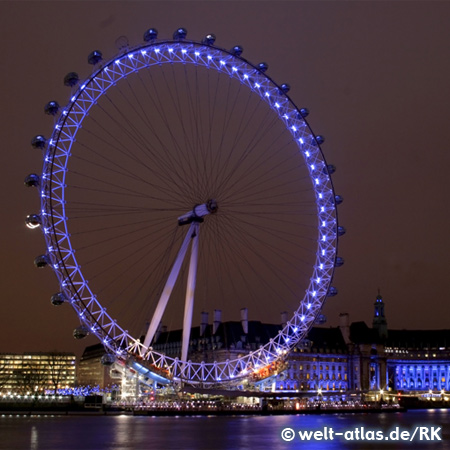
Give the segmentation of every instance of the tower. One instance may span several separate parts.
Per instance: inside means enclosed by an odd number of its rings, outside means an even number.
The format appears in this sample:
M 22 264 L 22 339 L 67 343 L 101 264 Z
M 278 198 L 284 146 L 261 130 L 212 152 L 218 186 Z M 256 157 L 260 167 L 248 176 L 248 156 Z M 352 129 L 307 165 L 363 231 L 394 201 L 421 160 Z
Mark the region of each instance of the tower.
M 379 290 L 377 295 L 376 300 L 374 304 L 374 315 L 372 325 L 373 329 L 377 330 L 379 337 L 384 340 L 387 339 L 388 332 L 387 325 L 387 321 L 386 321 L 384 309 L 385 305 Z

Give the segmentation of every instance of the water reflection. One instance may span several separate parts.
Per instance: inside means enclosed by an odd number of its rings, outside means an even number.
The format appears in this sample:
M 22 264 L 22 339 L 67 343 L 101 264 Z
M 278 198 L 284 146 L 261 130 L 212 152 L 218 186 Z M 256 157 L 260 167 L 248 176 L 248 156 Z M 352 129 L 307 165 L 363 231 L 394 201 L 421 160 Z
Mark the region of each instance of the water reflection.
M 0 449 L 9 450 L 13 449 L 78 450 L 111 450 L 181 449 L 211 450 L 268 449 L 281 450 L 302 448 L 309 449 L 378 449 L 427 448 L 432 445 L 439 445 L 440 449 L 450 449 L 450 415 L 448 410 L 433 410 L 402 413 L 328 415 L 312 415 L 199 417 L 98 416 L 0 416 Z M 382 430 L 385 434 L 397 427 L 401 430 L 413 430 L 415 426 L 428 426 L 443 427 L 440 435 L 443 439 L 439 444 L 435 442 L 383 442 L 381 447 L 379 441 L 363 441 L 355 437 L 353 441 L 346 441 L 341 437 L 330 440 L 303 442 L 298 437 L 298 431 L 323 431 L 325 427 L 333 428 L 334 432 L 342 432 L 350 430 Z M 284 428 L 291 428 L 297 434 L 291 442 L 282 441 L 281 434 Z
M 37 450 L 38 448 L 38 432 L 36 426 L 33 425 L 31 429 L 30 448 L 30 450 Z

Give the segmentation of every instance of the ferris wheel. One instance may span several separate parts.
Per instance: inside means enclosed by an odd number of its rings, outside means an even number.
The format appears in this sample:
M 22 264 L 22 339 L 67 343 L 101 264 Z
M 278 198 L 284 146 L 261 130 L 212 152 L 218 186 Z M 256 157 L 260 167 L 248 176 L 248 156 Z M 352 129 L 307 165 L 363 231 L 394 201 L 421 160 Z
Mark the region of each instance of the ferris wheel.
M 201 41 L 188 41 L 185 29 L 179 28 L 170 39 L 159 39 L 156 29 L 146 31 L 143 42 L 135 47 L 123 46 L 117 56 L 105 62 L 100 51 L 94 51 L 87 57 L 94 70 L 83 82 L 75 72 L 68 73 L 63 82 L 71 89 L 70 100 L 64 108 L 54 101 L 48 103 L 44 111 L 55 119 L 51 137 L 36 136 L 31 143 L 44 154 L 42 175 L 30 174 L 24 182 L 40 189 L 41 212 L 27 216 L 27 226 L 42 228 L 48 251 L 34 260 L 37 267 L 51 266 L 59 281 L 60 291 L 51 298 L 54 305 L 71 304 L 81 323 L 73 334 L 77 339 L 93 333 L 105 345 L 109 362 L 121 361 L 142 375 L 161 382 L 180 381 L 204 386 L 235 382 L 255 375 L 263 368 L 276 369 L 287 353 L 305 336 L 319 314 L 326 297 L 337 293 L 331 284 L 335 268 L 344 262 L 337 254 L 338 237 L 346 231 L 337 223 L 337 206 L 343 199 L 335 194 L 331 179 L 335 167 L 327 163 L 320 147 L 324 138 L 315 135 L 306 121 L 308 109 L 297 107 L 288 95 L 289 85 L 276 83 L 267 74 L 267 63 L 253 64 L 243 58 L 240 45 L 227 50 L 215 46 L 215 35 L 208 35 Z M 210 311 L 231 322 L 236 311 L 245 306 L 257 320 L 279 324 L 279 311 L 291 311 L 275 335 L 268 336 L 257 348 L 245 348 L 212 361 L 192 357 L 196 345 L 190 334 L 201 312 Z M 163 322 L 170 330 L 179 330 L 180 352 L 175 357 L 156 346 Z

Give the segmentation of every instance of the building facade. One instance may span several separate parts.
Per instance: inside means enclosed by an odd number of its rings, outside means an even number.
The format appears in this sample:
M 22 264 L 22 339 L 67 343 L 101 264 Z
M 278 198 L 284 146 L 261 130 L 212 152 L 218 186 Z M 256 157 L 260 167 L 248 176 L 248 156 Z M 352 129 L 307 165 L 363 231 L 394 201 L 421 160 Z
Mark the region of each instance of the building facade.
M 110 388 L 114 383 L 114 373 L 112 373 L 111 366 L 102 364 L 102 359 L 106 352 L 102 344 L 97 344 L 86 347 L 78 365 L 78 369 L 77 384 L 81 386 L 99 386 L 100 389 Z
M 74 354 L 53 352 L 47 353 L 33 353 L 28 353 L 18 354 L 0 353 L 0 393 L 5 394 L 11 393 L 25 395 L 52 393 L 56 392 L 60 389 L 74 388 L 76 381 L 76 358 Z
M 388 396 L 396 393 L 418 396 L 426 394 L 447 396 L 450 391 L 450 330 L 392 330 L 388 329 L 383 298 L 378 294 L 374 306 L 374 315 L 371 329 L 363 322 L 348 323 L 348 314 L 342 314 L 340 326 L 336 328 L 312 328 L 308 336 L 288 357 L 288 368 L 285 373 L 278 376 L 274 390 L 286 392 L 306 391 L 311 393 L 315 391 L 330 392 L 334 391 Z
M 307 339 L 303 340 L 287 357 L 288 367 L 283 373 L 279 374 L 272 384 L 270 390 L 289 393 L 301 392 L 299 393 L 324 391 L 329 392 L 347 391 L 350 383 L 349 368 L 349 357 L 345 341 L 339 328 L 312 328 L 309 333 Z M 266 385 L 265 390 L 268 390 Z
M 388 384 L 390 389 L 402 392 L 433 393 L 450 391 L 450 330 L 390 330 L 385 349 L 388 360 Z
M 308 334 L 285 358 L 285 371 L 264 378 L 255 382 L 255 388 L 262 391 L 276 392 L 290 396 L 302 395 L 309 396 L 320 394 L 338 397 L 349 394 L 365 394 L 374 397 L 383 394 L 402 392 L 419 396 L 424 393 L 450 391 L 450 330 L 388 330 L 384 300 L 379 293 L 375 300 L 372 327 L 363 322 L 350 323 L 348 314 L 341 314 L 339 327 L 313 327 Z M 269 324 L 248 320 L 246 308 L 241 311 L 241 322 L 221 322 L 220 310 L 215 312 L 213 323 L 209 324 L 207 316 L 203 316 L 201 326 L 192 328 L 190 337 L 189 358 L 193 361 L 211 362 L 237 358 L 264 345 L 282 329 L 283 324 Z M 99 385 L 102 389 L 119 380 L 125 372 L 122 368 L 103 366 L 100 360 L 105 353 L 102 344 L 87 347 L 80 362 L 78 382 L 84 385 Z M 156 333 L 153 349 L 173 357 L 180 357 L 182 330 L 168 331 L 162 328 Z

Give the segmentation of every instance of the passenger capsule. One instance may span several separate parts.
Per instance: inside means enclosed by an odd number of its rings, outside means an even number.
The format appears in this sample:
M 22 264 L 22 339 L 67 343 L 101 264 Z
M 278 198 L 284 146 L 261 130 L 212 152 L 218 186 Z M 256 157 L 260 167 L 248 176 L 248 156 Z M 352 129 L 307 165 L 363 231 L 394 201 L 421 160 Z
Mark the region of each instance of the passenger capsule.
M 76 85 L 79 81 L 79 75 L 75 72 L 69 72 L 64 78 L 64 85 L 67 86 L 72 87 Z
M 187 30 L 184 28 L 179 28 L 174 32 L 173 37 L 173 39 L 177 40 L 181 40 L 186 38 L 187 34 Z
M 325 167 L 324 168 L 324 173 L 330 175 L 331 175 L 336 172 L 336 167 L 334 165 L 330 164 L 329 164 Z
M 92 65 L 95 65 L 102 61 L 103 57 L 101 51 L 97 50 L 91 52 L 88 57 L 88 63 Z
M 236 56 L 241 56 L 241 55 L 243 52 L 243 47 L 238 45 L 232 48 L 230 52 L 231 53 Z
M 57 114 L 59 110 L 59 104 L 55 101 L 51 101 L 47 103 L 44 109 L 44 112 L 49 115 L 53 115 L 53 116 Z
M 258 64 L 258 67 L 257 65 L 259 71 L 264 73 L 265 72 L 268 70 L 268 64 L 264 62 L 262 62 Z
M 38 187 L 40 183 L 40 177 L 36 174 L 32 173 L 27 176 L 24 181 L 24 184 L 29 187 Z
M 343 201 L 343 197 L 339 195 L 336 195 L 335 198 L 335 203 L 336 205 L 340 205 Z
M 51 300 L 52 305 L 56 306 L 60 306 L 61 305 L 65 302 L 67 301 L 65 294 L 63 292 L 59 292 L 52 295 Z
M 31 229 L 38 228 L 41 224 L 42 223 L 41 218 L 39 215 L 36 214 L 32 214 L 27 216 L 25 222 L 27 227 Z
M 45 148 L 46 142 L 46 141 L 45 137 L 41 135 L 38 135 L 34 137 L 31 142 L 32 147 L 36 148 L 41 149 Z
M 316 318 L 314 323 L 320 325 L 325 324 L 327 321 L 327 317 L 323 314 L 319 314 Z
M 302 118 L 306 118 L 309 114 L 310 113 L 308 109 L 306 108 L 301 108 L 299 111 L 299 116 Z
M 289 92 L 291 87 L 290 86 L 289 84 L 285 83 L 281 85 L 280 90 L 284 93 L 285 93 Z
M 143 38 L 145 42 L 150 42 L 156 39 L 158 35 L 158 30 L 154 28 L 149 28 L 144 34 Z
M 344 263 L 345 262 L 343 258 L 341 257 L 336 257 L 335 262 L 335 267 L 341 267 Z
M 338 291 L 336 287 L 331 286 L 328 290 L 327 295 L 327 297 L 332 297 L 337 295 L 338 293 Z
M 82 325 L 74 329 L 73 333 L 73 337 L 78 340 L 84 338 L 90 334 L 89 330 L 86 326 Z
M 318 135 L 314 137 L 312 141 L 312 145 L 320 145 L 324 143 L 325 142 L 325 138 L 323 137 L 324 136 Z
M 202 43 L 209 46 L 213 45 L 215 43 L 216 37 L 214 34 L 208 34 L 203 38 Z
M 114 364 L 116 360 L 116 356 L 114 354 L 110 353 L 105 353 L 101 358 L 101 364 L 105 366 L 110 366 Z
M 50 264 L 50 259 L 47 254 L 46 256 L 44 253 L 44 255 L 40 255 L 35 258 L 34 263 L 37 268 L 43 268 Z
M 337 230 L 338 236 L 342 236 L 346 233 L 346 229 L 342 226 L 338 226 Z

